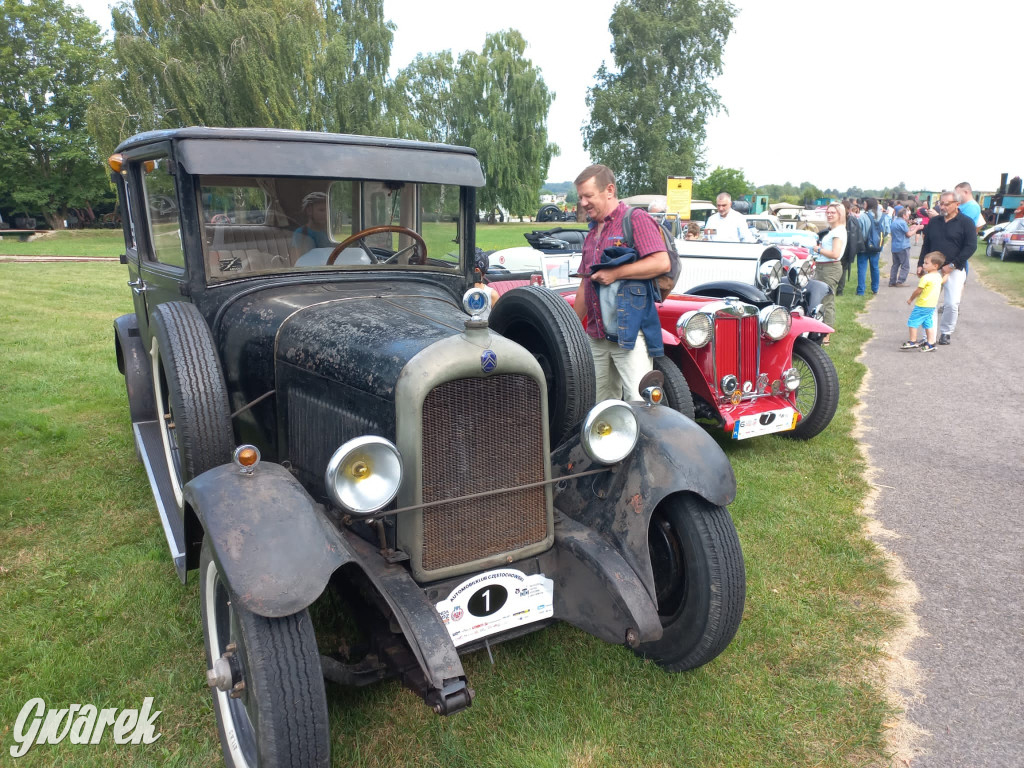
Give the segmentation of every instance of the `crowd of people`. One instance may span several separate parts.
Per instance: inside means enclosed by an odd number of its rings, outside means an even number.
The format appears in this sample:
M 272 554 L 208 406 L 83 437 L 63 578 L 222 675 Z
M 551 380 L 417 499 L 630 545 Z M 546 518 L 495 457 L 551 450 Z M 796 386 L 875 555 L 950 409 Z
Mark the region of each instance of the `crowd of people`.
M 920 237 L 921 249 L 915 272 L 919 282 L 906 302 L 914 306 L 908 320 L 909 338 L 901 348 L 933 351 L 937 345 L 950 345 L 956 328 L 970 257 L 975 253 L 978 232 L 985 223 L 969 183 L 963 182 L 941 195 L 936 209 L 908 200 L 849 199 L 826 206 L 828 228 L 813 251 L 817 278 L 833 288 L 823 302 L 823 321 L 835 329 L 835 296 L 842 295 L 855 263 L 857 267 L 856 295 L 880 291 L 880 256 L 888 243 L 891 256 L 888 287 L 902 288 L 911 275 L 910 251 Z M 578 315 L 586 321 L 596 368 L 599 400 L 636 392 L 639 379 L 652 367 L 651 355 L 661 354 L 653 297 L 648 308 L 630 311 L 628 337 L 619 337 L 603 324 L 598 287 L 619 280 L 647 280 L 665 272 L 668 256 L 657 225 L 645 212 L 630 209 L 618 199 L 614 173 L 605 166 L 596 165 L 586 168 L 575 181 L 581 207 L 587 212 L 591 227 L 585 239 L 580 272 L 591 278 L 581 281 L 574 306 Z M 733 209 L 731 197 L 724 192 L 716 198 L 716 211 L 701 229 L 691 223 L 683 237 L 722 240 L 753 241 L 745 219 Z M 601 264 L 607 250 L 623 243 L 623 219 L 629 214 L 633 227 L 631 260 Z M 918 329 L 924 329 L 924 337 L 918 341 Z M 830 344 L 829 335 L 821 343 Z
M 816 277 L 829 285 L 836 296 L 843 294 L 854 264 L 857 268 L 856 294 L 877 293 L 880 287 L 879 259 L 887 243 L 891 257 L 888 287 L 903 287 L 911 274 L 910 251 L 921 237 L 921 253 L 916 266 L 918 285 L 908 303 L 916 304 L 909 320 L 910 340 L 902 346 L 932 351 L 935 344 L 946 345 L 951 343 L 956 326 L 970 259 L 976 250 L 978 233 L 985 223 L 979 204 L 974 199 L 970 183 L 962 182 L 951 191 L 942 193 L 936 208 L 913 205 L 915 201 L 879 200 L 871 197 L 830 204 L 826 209 L 829 227 L 815 253 Z M 834 327 L 834 298 L 831 294 L 824 304 L 825 322 Z M 917 328 L 925 328 L 926 338 L 917 343 Z M 932 339 L 933 316 L 938 327 L 938 340 Z M 924 320 L 925 308 L 931 309 L 929 319 Z M 942 259 L 933 270 L 936 259 Z

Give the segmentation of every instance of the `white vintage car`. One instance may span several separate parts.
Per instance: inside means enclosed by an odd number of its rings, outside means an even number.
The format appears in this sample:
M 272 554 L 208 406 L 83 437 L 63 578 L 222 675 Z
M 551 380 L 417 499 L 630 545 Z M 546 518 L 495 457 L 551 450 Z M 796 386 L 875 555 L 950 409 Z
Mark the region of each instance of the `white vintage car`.
M 785 228 L 779 218 L 770 214 L 746 215 L 747 225 L 759 241 L 766 244 L 799 246 L 807 248 L 811 248 L 818 244 L 818 235 L 810 230 Z

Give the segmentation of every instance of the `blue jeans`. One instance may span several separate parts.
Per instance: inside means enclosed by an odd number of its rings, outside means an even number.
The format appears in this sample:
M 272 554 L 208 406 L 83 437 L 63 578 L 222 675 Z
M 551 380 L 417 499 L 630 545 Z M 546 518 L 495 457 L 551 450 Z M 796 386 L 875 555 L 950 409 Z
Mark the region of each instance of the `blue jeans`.
M 865 291 L 865 281 L 867 268 L 867 264 L 870 263 L 871 277 L 871 289 L 873 293 L 877 293 L 879 288 L 879 253 L 857 253 L 858 278 L 857 295 L 864 295 Z

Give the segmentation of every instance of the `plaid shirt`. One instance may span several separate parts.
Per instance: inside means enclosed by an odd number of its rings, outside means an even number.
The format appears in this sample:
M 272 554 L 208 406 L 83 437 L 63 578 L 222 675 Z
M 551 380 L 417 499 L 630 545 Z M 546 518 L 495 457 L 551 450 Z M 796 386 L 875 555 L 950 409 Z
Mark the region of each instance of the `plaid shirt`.
M 622 223 L 624 216 L 631 210 L 623 201 L 605 220 L 605 225 L 598 237 L 596 222 L 590 221 L 590 229 L 585 238 L 579 272 L 585 276 L 590 274 L 592 266 L 598 263 L 605 248 L 625 245 Z M 634 247 L 641 258 L 666 250 L 659 226 L 649 214 L 642 210 L 634 212 L 632 220 Z M 606 338 L 602 322 L 599 299 L 595 284 L 588 278 L 584 276 L 584 297 L 587 310 L 587 333 L 595 339 Z

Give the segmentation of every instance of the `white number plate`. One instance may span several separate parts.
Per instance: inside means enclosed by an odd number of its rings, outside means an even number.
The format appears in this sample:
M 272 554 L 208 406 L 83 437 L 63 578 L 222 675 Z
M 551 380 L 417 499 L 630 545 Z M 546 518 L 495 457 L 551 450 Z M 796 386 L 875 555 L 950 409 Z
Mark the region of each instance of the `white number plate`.
M 472 577 L 455 588 L 448 597 L 435 606 L 453 641 L 456 646 L 524 624 L 530 623 L 553 616 L 553 581 L 542 574 L 528 575 L 514 569 L 499 569 Z
M 738 440 L 778 432 L 791 430 L 796 427 L 798 415 L 794 408 L 784 408 L 776 410 L 742 417 L 735 422 L 732 438 Z

